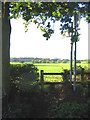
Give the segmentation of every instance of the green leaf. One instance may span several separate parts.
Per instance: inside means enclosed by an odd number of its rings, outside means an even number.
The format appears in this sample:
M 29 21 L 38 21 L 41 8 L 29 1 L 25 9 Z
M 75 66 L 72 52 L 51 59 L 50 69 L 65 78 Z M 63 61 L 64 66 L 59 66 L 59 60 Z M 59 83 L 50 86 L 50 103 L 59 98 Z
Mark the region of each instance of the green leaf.
M 44 23 L 47 23 L 47 19 L 49 19 L 49 18 L 53 21 L 59 21 L 63 23 L 63 25 L 61 27 L 62 31 L 64 31 L 64 32 L 60 32 L 63 34 L 61 35 L 65 34 L 65 32 L 66 31 L 64 30 L 69 31 L 69 24 L 71 23 L 71 19 L 75 12 L 75 7 L 77 8 L 77 12 L 78 11 L 81 13 L 80 16 L 84 16 L 88 22 L 89 24 L 90 20 L 90 19 L 88 11 L 89 4 L 87 3 L 76 3 L 68 2 L 70 3 L 65 2 L 61 3 L 62 2 L 43 2 L 45 3 L 41 2 L 11 2 L 10 5 L 10 11 L 12 15 L 12 16 L 9 17 L 12 18 L 17 18 L 21 15 L 22 16 L 24 20 L 29 21 L 34 18 L 40 20 L 36 20 L 32 21 L 36 24 L 37 22 L 38 24 L 37 28 L 38 26 L 39 28 L 39 24 L 42 24 L 42 27 L 40 27 L 41 31 L 42 31 L 46 32 L 45 31 L 49 32 L 49 38 L 53 32 L 53 31 L 48 30 L 49 27 L 51 30 L 51 26 L 49 22 L 47 26 L 47 24 Z M 68 25 L 65 24 L 68 23 Z
M 33 23 L 36 23 L 34 24 L 38 23 L 37 20 L 34 20 Z
M 7 18 L 10 18 L 8 19 L 15 18 L 15 14 L 12 15 Z

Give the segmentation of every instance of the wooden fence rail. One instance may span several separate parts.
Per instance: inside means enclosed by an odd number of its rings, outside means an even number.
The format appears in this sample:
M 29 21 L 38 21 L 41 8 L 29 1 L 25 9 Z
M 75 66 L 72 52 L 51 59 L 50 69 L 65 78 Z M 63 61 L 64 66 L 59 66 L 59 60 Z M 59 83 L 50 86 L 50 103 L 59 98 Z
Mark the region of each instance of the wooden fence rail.
M 42 70 L 40 71 L 41 75 L 41 78 L 40 76 L 41 83 L 40 83 L 43 89 L 44 84 L 62 84 L 66 82 L 67 80 L 68 82 L 67 78 L 69 77 L 66 77 L 70 74 L 66 71 L 68 70 L 64 70 L 64 72 L 60 73 L 44 73 L 44 70 Z M 63 77 L 63 81 L 65 82 L 45 82 L 44 79 L 44 75 L 62 75 Z M 84 75 L 86 75 L 90 76 L 90 72 L 84 72 L 83 68 L 82 71 L 79 73 L 76 74 L 79 75 L 80 73 L 81 77 L 81 81 L 83 81 L 83 83 L 81 82 L 77 82 L 76 80 L 76 84 L 81 84 L 79 83 L 85 84 L 84 81 Z M 38 76 L 39 78 L 39 74 L 38 72 Z M 72 83 L 73 85 L 73 82 Z M 90 83 L 90 82 L 89 81 L 89 83 Z
M 44 73 L 44 70 L 41 70 L 41 81 L 44 81 L 44 75 L 64 75 L 64 73 Z
M 45 84 L 49 84 L 55 86 L 55 84 L 62 84 L 66 82 L 68 77 L 66 76 L 69 74 L 66 74 L 67 69 L 66 71 L 65 69 L 63 73 L 44 73 L 44 70 L 41 70 L 41 79 L 40 77 L 41 82 L 40 85 L 41 83 L 41 88 L 42 90 Z M 44 82 L 44 75 L 62 75 L 63 77 L 63 81 L 65 82 Z
M 64 72 L 60 73 L 44 73 L 44 70 L 41 70 L 40 73 L 41 73 L 40 80 L 41 82 L 38 84 L 41 85 L 41 90 L 43 90 L 45 84 L 46 85 L 50 85 L 52 89 L 53 88 L 54 88 L 56 84 L 64 84 L 68 82 L 69 82 L 68 79 L 69 74 L 71 74 L 67 71 L 69 70 L 64 70 Z M 63 79 L 63 82 L 45 82 L 44 79 L 44 75 L 62 75 Z M 81 77 L 81 81 L 76 81 L 76 84 L 79 85 L 79 84 L 84 85 L 90 85 L 90 81 L 86 82 L 84 80 L 84 75 L 86 75 L 90 76 L 90 72 L 84 72 L 84 70 L 79 73 L 76 74 L 79 75 L 80 73 Z M 73 85 L 73 80 L 71 84 Z M 39 74 L 38 72 L 38 76 L 39 78 Z
M 43 73 L 43 75 L 63 75 L 63 73 Z

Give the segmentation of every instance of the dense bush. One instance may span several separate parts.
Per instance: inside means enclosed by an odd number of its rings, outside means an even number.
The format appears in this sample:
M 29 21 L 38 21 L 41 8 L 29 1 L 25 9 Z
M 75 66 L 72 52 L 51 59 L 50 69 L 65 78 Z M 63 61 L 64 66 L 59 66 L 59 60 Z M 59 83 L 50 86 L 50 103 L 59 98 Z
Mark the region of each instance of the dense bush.
M 77 73 L 81 73 L 82 69 L 85 69 L 83 68 L 79 65 L 80 66 L 76 66 L 76 71 Z M 72 69 L 72 73 L 75 74 L 73 73 L 74 71 L 74 66 Z
M 76 66 L 76 71 L 78 75 L 79 72 L 80 74 L 83 69 L 84 71 L 85 72 L 90 72 L 90 68 L 85 66 L 83 68 L 80 64 L 79 66 Z M 74 70 L 74 66 L 72 69 L 72 74 Z
M 57 118 L 88 118 L 88 104 L 84 103 L 85 104 L 81 104 L 83 103 L 79 104 L 75 102 L 70 103 L 72 102 L 67 102 L 65 103 L 60 104 L 60 106 L 56 107 L 55 112 L 56 110 L 56 114 L 52 117 Z
M 10 76 L 11 84 L 11 88 L 16 89 L 23 90 L 21 91 L 26 91 L 30 90 L 31 87 L 37 84 L 37 78 L 38 80 L 37 71 L 38 69 L 32 64 L 11 64 L 10 67 Z

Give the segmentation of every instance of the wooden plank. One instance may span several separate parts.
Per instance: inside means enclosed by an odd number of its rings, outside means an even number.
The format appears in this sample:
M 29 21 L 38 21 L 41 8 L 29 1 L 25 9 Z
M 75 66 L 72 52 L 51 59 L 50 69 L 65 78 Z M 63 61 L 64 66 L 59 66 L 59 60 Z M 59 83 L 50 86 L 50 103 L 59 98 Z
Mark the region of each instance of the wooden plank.
M 43 92 L 44 85 L 44 81 L 43 74 L 43 70 L 41 70 L 41 89 Z
M 44 84 L 64 84 L 64 82 L 44 82 Z M 76 82 L 76 84 L 88 84 L 88 82 Z M 72 83 L 73 85 L 73 82 Z M 89 82 L 89 84 L 90 84 L 90 83 Z
M 63 73 L 43 73 L 43 75 L 63 75 Z
M 44 82 L 44 84 L 63 84 L 63 82 Z
M 44 85 L 50 84 L 54 85 L 52 84 L 65 84 L 62 82 L 43 82 Z M 42 83 L 39 83 L 40 86 Z
M 66 84 L 63 82 L 43 82 L 44 85 L 47 84 L 45 85 L 50 84 Z M 90 82 L 76 82 L 76 84 L 77 84 L 87 85 L 85 84 L 90 85 Z M 41 85 L 41 83 L 38 84 Z M 73 82 L 72 83 L 73 85 Z

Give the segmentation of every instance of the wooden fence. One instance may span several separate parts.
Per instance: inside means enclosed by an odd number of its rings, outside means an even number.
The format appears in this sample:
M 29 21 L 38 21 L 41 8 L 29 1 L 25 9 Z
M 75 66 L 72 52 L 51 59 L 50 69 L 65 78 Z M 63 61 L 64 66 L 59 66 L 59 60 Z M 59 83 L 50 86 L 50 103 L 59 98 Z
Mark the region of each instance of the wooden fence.
M 46 85 L 49 84 L 53 85 L 58 84 L 64 84 L 68 82 L 68 76 L 70 75 L 68 71 L 69 70 L 64 70 L 64 72 L 60 73 L 44 73 L 44 70 L 41 70 L 40 72 L 41 76 L 40 74 L 40 79 L 41 83 L 40 84 L 42 88 L 43 88 L 46 83 Z M 62 75 L 63 81 L 64 82 L 45 82 L 44 79 L 44 75 Z M 84 82 L 84 75 L 88 75 L 90 78 L 90 72 L 84 72 L 84 69 L 81 69 L 83 70 L 79 73 L 76 74 L 79 75 L 80 73 L 81 77 L 81 82 L 77 82 L 76 80 L 76 84 L 86 84 L 86 82 Z M 90 84 L 90 82 L 87 83 Z M 39 72 L 38 75 L 39 77 Z M 82 81 L 83 81 L 83 82 L 82 83 Z M 73 85 L 73 82 L 72 83 Z

